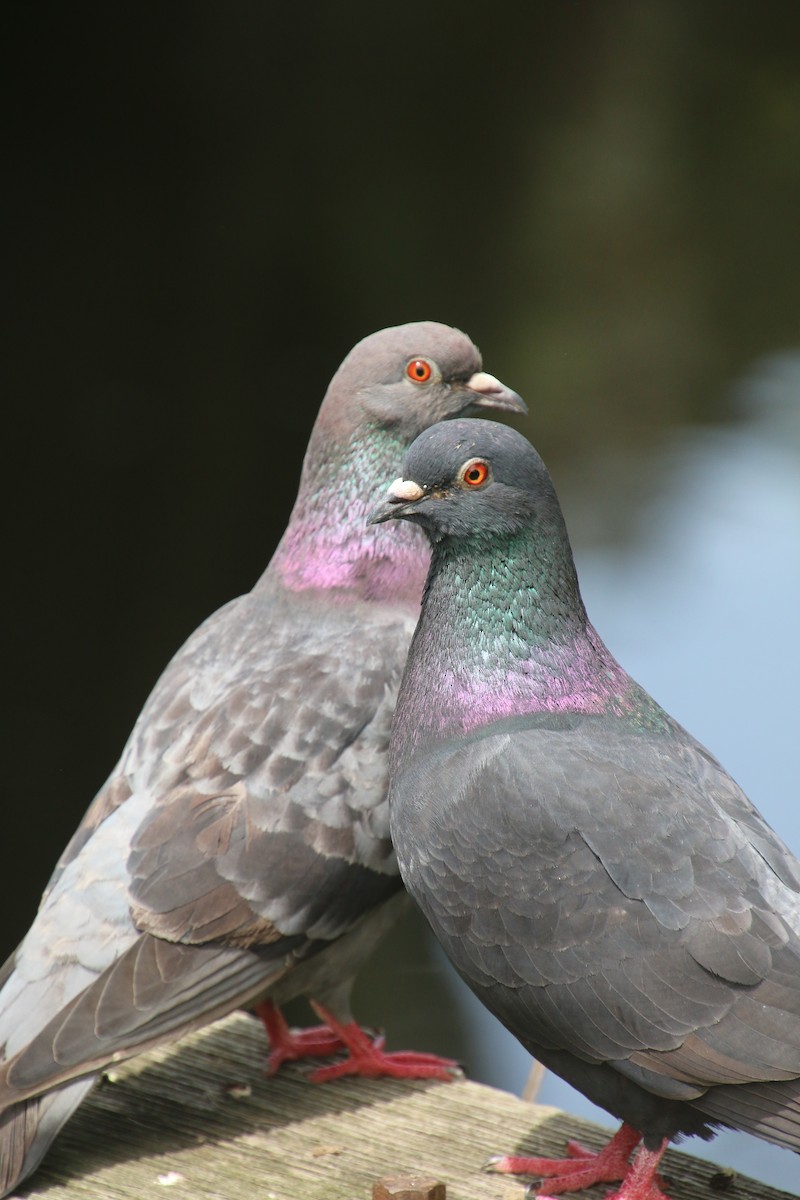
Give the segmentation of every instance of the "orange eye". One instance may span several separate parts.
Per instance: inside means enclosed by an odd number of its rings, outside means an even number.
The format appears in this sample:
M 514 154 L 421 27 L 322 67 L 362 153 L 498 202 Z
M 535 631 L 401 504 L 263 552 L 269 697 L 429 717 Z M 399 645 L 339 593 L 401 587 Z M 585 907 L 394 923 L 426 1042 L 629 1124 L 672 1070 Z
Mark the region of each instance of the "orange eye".
M 480 487 L 488 478 L 490 473 L 488 464 L 482 460 L 475 460 L 469 462 L 462 468 L 461 477 L 464 483 L 473 488 Z
M 411 360 L 406 367 L 406 375 L 413 381 L 417 383 L 425 383 L 431 378 L 432 372 L 432 368 L 430 362 L 422 358 Z

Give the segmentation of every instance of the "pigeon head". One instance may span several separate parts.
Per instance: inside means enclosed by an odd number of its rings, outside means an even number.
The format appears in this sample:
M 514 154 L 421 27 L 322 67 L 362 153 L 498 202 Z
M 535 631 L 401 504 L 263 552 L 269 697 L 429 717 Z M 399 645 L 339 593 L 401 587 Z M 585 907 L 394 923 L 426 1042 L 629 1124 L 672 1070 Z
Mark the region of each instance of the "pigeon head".
M 526 413 L 526 406 L 517 394 L 482 369 L 481 354 L 469 338 L 459 330 L 437 322 L 423 321 L 386 328 L 365 338 L 347 355 L 331 382 L 320 416 L 321 426 L 341 436 L 347 424 L 365 424 L 391 430 L 407 444 L 431 424 L 481 409 L 494 409 L 518 413 Z
M 521 398 L 483 370 L 479 352 L 467 336 L 454 328 L 434 322 L 419 322 L 382 330 L 363 339 L 347 356 L 332 379 L 313 430 L 291 519 L 270 569 L 290 588 L 343 588 L 367 598 L 402 598 L 417 606 L 429 561 L 425 541 L 411 526 L 395 525 L 391 535 L 367 527 L 366 517 L 396 473 L 405 450 L 423 430 L 441 421 L 484 408 L 525 412 Z
M 403 460 L 403 475 L 391 485 L 382 502 L 369 514 L 372 525 L 394 519 L 408 520 L 422 527 L 432 542 L 458 538 L 512 534 L 533 524 L 561 524 L 560 509 L 550 477 L 538 453 L 522 435 L 510 428 L 482 420 L 453 420 L 425 430 L 410 446 Z

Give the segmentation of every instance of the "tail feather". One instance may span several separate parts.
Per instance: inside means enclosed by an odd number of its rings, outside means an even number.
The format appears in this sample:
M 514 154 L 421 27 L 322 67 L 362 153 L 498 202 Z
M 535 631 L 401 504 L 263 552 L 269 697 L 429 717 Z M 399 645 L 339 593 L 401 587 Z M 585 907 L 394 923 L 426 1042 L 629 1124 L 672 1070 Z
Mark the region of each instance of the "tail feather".
M 256 999 L 289 969 L 283 942 L 280 957 L 271 963 L 248 951 L 222 946 L 191 946 L 162 942 L 145 934 L 41 1028 L 27 1044 L 0 1065 L 0 1108 L 19 1103 L 77 1077 L 92 1073 L 114 1060 L 129 1057 L 173 1037 L 178 1037 Z
M 703 1097 L 692 1102 L 692 1106 L 701 1110 L 714 1120 L 732 1128 L 750 1133 L 766 1141 L 800 1152 L 800 1081 L 794 1079 L 748 1084 L 744 1086 L 730 1085 L 714 1087 Z
M 49 1093 L 26 1100 L 7 1109 L 0 1116 L 0 1198 L 8 1195 L 37 1168 L 55 1137 L 94 1085 L 97 1076 L 89 1076 L 70 1083 Z
M 274 949 L 275 959 L 232 947 L 192 946 L 162 942 L 143 934 L 128 949 L 39 1029 L 33 1038 L 0 1064 L 0 1197 L 5 1196 L 34 1171 L 57 1134 L 92 1087 L 100 1069 L 110 1061 L 125 1058 L 205 1024 L 257 998 L 290 969 L 289 940 Z M 5 1024 L 9 1025 L 10 1011 L 5 1012 Z

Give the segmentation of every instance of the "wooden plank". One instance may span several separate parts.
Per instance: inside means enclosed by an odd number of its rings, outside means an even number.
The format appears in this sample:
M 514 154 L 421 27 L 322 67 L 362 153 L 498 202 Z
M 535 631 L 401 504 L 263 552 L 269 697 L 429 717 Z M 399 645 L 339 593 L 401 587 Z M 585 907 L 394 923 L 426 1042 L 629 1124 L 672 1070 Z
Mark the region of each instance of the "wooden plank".
M 174 1200 L 370 1200 L 374 1182 L 384 1176 L 421 1175 L 446 1183 L 447 1200 L 524 1200 L 525 1181 L 483 1172 L 482 1163 L 500 1151 L 560 1155 L 567 1137 L 578 1137 L 593 1146 L 602 1145 L 606 1131 L 547 1107 L 527 1103 L 507 1093 L 470 1082 L 440 1083 L 346 1079 L 319 1087 L 307 1081 L 308 1064 L 289 1067 L 270 1080 L 263 1076 L 265 1041 L 258 1021 L 237 1013 L 171 1047 L 118 1066 L 97 1089 L 60 1136 L 41 1168 L 20 1193 L 49 1200 L 162 1198 Z M 714 1195 L 731 1195 L 734 1200 L 786 1200 L 786 1194 L 737 1176 L 734 1190 L 718 1191 L 710 1182 L 720 1169 L 673 1151 L 664 1166 L 674 1200 L 707 1200 Z M 606 1185 L 580 1195 L 589 1198 L 609 1193 Z

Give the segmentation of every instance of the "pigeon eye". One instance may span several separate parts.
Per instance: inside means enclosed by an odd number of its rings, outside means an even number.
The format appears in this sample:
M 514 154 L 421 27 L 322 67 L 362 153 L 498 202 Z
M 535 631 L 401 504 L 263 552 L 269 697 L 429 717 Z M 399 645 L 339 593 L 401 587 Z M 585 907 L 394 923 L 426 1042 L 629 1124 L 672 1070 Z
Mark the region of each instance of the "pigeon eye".
M 406 368 L 406 374 L 414 383 L 425 383 L 431 378 L 432 372 L 432 364 L 426 359 L 419 358 L 410 361 Z
M 477 488 L 484 484 L 489 477 L 490 473 L 489 465 L 485 461 L 478 459 L 471 459 L 462 468 L 460 472 L 460 478 L 468 487 Z

